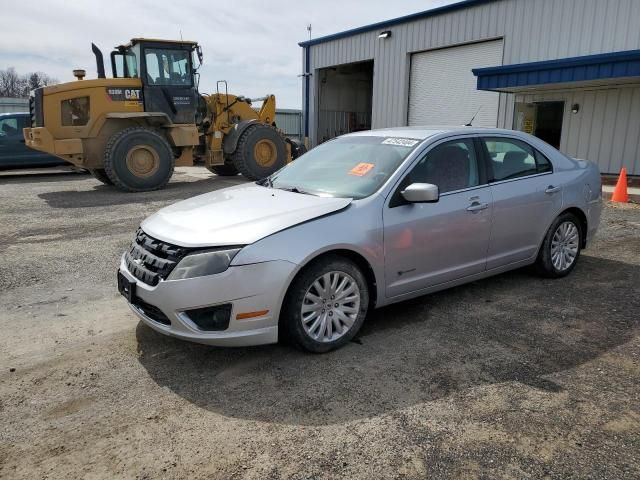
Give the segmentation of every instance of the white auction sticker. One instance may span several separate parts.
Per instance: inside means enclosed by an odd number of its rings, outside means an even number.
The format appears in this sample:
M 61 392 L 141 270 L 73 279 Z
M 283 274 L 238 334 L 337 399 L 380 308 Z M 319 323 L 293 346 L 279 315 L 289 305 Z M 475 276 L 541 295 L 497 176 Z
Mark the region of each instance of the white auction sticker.
M 395 145 L 408 147 L 412 147 L 416 145 L 419 141 L 417 140 L 408 139 L 404 138 L 397 138 L 389 137 L 391 138 L 386 138 L 382 143 L 382 144 L 391 145 Z

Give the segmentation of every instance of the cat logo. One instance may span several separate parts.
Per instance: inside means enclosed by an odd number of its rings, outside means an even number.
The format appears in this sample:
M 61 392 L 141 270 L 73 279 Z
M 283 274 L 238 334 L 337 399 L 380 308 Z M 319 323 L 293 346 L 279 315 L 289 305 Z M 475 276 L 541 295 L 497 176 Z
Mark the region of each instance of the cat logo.
M 106 89 L 107 97 L 112 101 L 121 101 L 130 102 L 136 105 L 142 100 L 142 93 L 141 89 L 137 88 L 119 88 L 111 87 Z

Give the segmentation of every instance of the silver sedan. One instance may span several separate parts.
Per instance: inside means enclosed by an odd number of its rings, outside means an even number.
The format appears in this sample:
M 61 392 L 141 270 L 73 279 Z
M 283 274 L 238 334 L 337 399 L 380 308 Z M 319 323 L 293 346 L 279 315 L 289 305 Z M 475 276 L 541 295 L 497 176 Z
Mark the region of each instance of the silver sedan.
M 354 337 L 372 309 L 532 264 L 545 277 L 562 277 L 570 273 L 598 227 L 602 204 L 600 176 L 594 163 L 570 158 L 533 136 L 508 130 L 468 128 L 400 128 L 362 132 L 343 136 L 320 145 L 265 180 L 208 193 L 165 208 L 143 221 L 129 250 L 122 256 L 117 286 L 141 320 L 159 332 L 186 340 L 221 346 L 241 346 L 272 343 L 284 337 L 297 346 L 313 352 L 325 352 L 342 346 Z

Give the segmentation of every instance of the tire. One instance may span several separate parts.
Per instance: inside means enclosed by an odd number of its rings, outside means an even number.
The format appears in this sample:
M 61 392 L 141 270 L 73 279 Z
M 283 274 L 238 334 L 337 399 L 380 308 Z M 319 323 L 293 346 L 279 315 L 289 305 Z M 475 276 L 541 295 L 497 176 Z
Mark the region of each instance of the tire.
M 210 172 L 214 173 L 219 176 L 235 176 L 239 173 L 233 164 L 226 164 L 222 165 L 218 165 L 214 166 L 206 167 Z
M 575 267 L 578 261 L 581 250 L 582 229 L 581 222 L 574 214 L 568 212 L 562 214 L 558 217 L 554 221 L 547 232 L 542 243 L 536 262 L 535 267 L 538 273 L 542 276 L 550 278 L 559 278 L 568 275 Z M 559 248 L 557 256 L 554 256 L 554 248 Z M 560 247 L 554 247 L 559 241 Z M 567 253 L 564 256 L 563 251 Z
M 323 353 L 342 347 L 352 339 L 360 329 L 365 319 L 369 304 L 369 294 L 367 282 L 361 270 L 352 262 L 342 256 L 331 255 L 323 257 L 312 263 L 299 273 L 292 283 L 286 295 L 279 327 L 288 341 L 298 348 L 315 353 Z M 315 305 L 310 302 L 308 293 L 322 298 L 321 292 L 314 285 L 319 283 L 322 288 L 325 284 L 327 276 L 339 286 L 344 278 L 348 283 L 346 289 L 354 288 L 354 291 L 359 293 L 359 301 L 353 301 L 354 294 L 347 294 L 346 301 L 340 301 L 340 293 L 329 290 L 322 304 L 318 301 Z M 308 311 L 303 314 L 303 307 Z M 330 304 L 325 302 L 331 300 Z
M 113 183 L 109 177 L 107 175 L 104 169 L 91 169 L 90 172 L 93 177 L 102 183 L 106 185 L 113 185 Z
M 175 160 L 172 149 L 166 139 L 156 131 L 143 127 L 131 127 L 114 134 L 109 140 L 105 149 L 104 158 L 104 169 L 107 176 L 118 189 L 128 192 L 138 192 L 155 190 L 163 188 L 169 181 L 173 173 L 175 165 Z
M 261 124 L 252 124 L 242 133 L 239 140 L 235 151 L 231 156 L 233 164 L 239 172 L 249 180 L 259 180 L 268 176 L 286 165 L 287 159 L 287 152 L 284 139 L 280 135 L 275 129 L 267 125 Z M 257 156 L 262 153 L 265 155 L 261 158 Z

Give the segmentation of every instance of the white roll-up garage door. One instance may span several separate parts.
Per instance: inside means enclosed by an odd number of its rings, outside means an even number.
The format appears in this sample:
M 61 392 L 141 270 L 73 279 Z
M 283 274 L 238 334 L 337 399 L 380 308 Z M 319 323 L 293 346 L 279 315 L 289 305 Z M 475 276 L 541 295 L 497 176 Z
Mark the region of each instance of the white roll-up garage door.
M 497 127 L 499 93 L 494 92 L 480 91 L 476 88 L 477 80 L 472 72 L 472 68 L 478 68 L 502 65 L 503 40 L 496 40 L 412 54 L 411 63 L 408 125 L 463 125 L 469 122 L 475 113 L 480 109 L 473 123 L 474 126 Z

